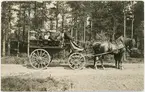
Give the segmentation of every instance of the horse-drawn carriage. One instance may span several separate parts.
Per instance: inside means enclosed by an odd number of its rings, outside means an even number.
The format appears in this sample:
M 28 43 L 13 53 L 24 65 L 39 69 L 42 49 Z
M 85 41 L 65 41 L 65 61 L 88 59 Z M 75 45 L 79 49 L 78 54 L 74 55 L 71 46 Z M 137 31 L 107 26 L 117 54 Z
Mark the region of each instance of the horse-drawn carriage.
M 70 39 L 66 39 L 70 37 L 64 37 L 68 35 L 63 35 L 62 40 L 56 40 L 40 39 L 30 39 L 27 44 L 28 44 L 27 49 L 28 49 L 27 53 L 28 53 L 29 60 L 32 66 L 33 67 L 37 69 L 43 69 L 47 67 L 51 62 L 54 54 L 58 53 L 60 51 L 64 50 L 68 47 L 70 47 L 69 49 L 71 50 L 70 54 L 68 56 L 68 62 L 69 66 L 73 69 L 80 69 L 84 68 L 85 64 L 86 63 L 85 58 L 87 55 L 83 55 L 82 52 L 85 50 L 81 48 L 75 43 L 75 42 Z M 120 48 L 117 47 L 120 45 L 115 45 L 108 43 L 104 43 L 107 45 L 103 45 L 100 42 L 98 45 L 98 43 L 93 46 L 96 47 L 91 49 L 94 49 L 96 52 L 99 47 L 99 50 L 103 49 L 105 51 L 106 47 L 104 46 L 107 46 L 108 51 L 111 45 L 112 49 L 112 51 L 107 52 L 101 52 L 99 51 L 93 55 L 91 56 L 94 56 L 94 60 L 95 59 L 99 57 L 109 53 L 113 53 L 114 46 L 116 46 L 115 49 L 119 51 Z M 95 65 L 96 59 L 94 62 L 94 67 Z M 101 47 L 100 47 L 101 45 L 103 46 Z M 123 48 L 125 47 L 120 47 Z M 116 55 L 116 52 L 115 53 Z M 103 66 L 103 63 L 102 64 Z

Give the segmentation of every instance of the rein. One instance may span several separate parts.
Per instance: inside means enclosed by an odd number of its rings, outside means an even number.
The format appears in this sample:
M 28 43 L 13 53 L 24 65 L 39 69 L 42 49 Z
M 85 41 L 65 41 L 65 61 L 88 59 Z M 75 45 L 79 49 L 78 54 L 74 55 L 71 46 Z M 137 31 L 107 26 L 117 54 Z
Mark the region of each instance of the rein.
M 79 40 L 75 40 L 73 41 L 85 44 L 88 43 L 90 44 L 90 41 L 84 41 L 86 42 Z
M 94 56 L 98 56 L 111 53 L 116 50 L 112 50 L 112 51 L 102 53 L 93 55 Z M 123 48 L 120 48 L 120 50 L 121 49 Z M 115 49 L 118 50 L 119 50 L 119 49 Z M 124 48 L 126 47 L 122 47 Z

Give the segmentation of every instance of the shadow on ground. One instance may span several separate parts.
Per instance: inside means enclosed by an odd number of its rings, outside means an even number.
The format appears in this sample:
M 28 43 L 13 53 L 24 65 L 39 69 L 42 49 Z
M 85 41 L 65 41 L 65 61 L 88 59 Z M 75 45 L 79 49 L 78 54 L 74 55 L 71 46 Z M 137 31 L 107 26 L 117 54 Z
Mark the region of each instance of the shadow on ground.
M 72 70 L 69 66 L 68 64 L 50 64 L 49 66 L 45 68 L 45 69 L 53 67 L 62 67 L 67 70 Z M 107 64 L 104 64 L 104 67 L 107 68 L 117 68 L 113 65 Z M 92 65 L 86 65 L 85 68 L 87 69 L 91 69 L 89 68 L 94 69 L 94 66 Z M 25 67 L 29 69 L 34 69 L 30 64 L 28 65 L 22 65 Z M 99 69 L 102 69 L 102 66 L 101 65 L 97 65 L 98 70 Z

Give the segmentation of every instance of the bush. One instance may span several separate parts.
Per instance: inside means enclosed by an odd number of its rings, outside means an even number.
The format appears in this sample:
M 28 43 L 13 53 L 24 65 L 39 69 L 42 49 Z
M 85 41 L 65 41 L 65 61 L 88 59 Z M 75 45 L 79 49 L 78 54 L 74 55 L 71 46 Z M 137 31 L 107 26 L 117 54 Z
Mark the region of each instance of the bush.
M 1 64 L 25 64 L 28 60 L 28 58 L 27 57 L 23 57 L 9 56 L 5 56 L 7 57 L 2 57 L 1 60 Z
M 137 48 L 132 48 L 131 51 L 130 56 L 134 58 L 140 58 L 144 55 L 141 55 L 141 51 Z
M 4 91 L 63 91 L 68 90 L 70 89 L 70 85 L 68 83 L 70 82 L 62 80 L 61 81 L 57 81 L 53 78 L 47 77 L 49 78 L 43 79 L 25 79 L 17 77 L 5 77 L 7 78 L 2 78 L 1 81 L 1 90 Z

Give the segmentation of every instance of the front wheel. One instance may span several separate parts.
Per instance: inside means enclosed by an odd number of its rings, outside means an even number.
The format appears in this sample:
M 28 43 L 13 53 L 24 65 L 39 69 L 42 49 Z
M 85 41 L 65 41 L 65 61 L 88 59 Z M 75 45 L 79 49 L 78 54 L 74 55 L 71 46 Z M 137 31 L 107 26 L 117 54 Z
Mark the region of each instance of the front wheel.
M 86 64 L 84 55 L 80 53 L 73 53 L 69 56 L 68 60 L 69 66 L 73 69 L 83 69 L 85 65 Z

